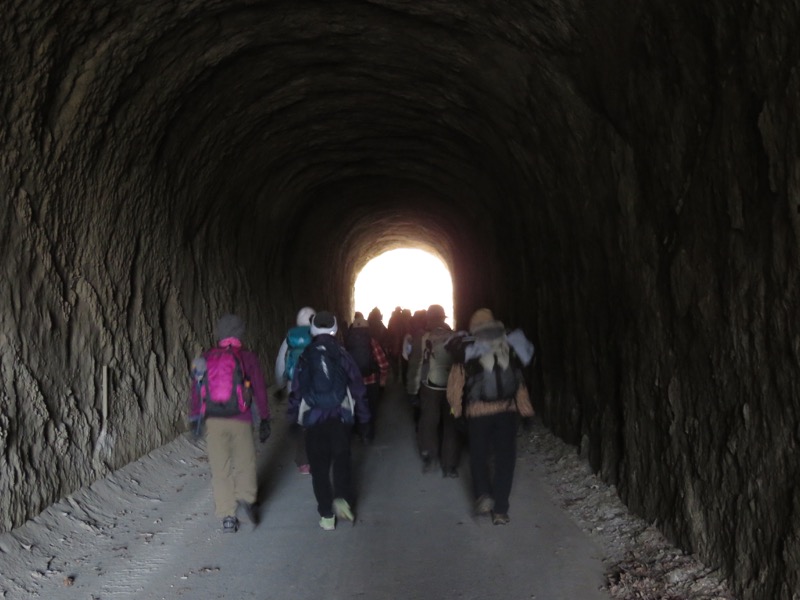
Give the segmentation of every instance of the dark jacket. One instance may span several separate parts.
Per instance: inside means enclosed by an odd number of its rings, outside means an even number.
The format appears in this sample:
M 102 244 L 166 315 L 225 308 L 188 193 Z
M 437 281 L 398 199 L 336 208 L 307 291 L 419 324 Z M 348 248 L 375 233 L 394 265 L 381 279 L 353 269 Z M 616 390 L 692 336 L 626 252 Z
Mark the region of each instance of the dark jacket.
M 364 424 L 368 423 L 371 417 L 366 397 L 366 389 L 363 383 L 363 378 L 355 361 L 337 341 L 341 352 L 340 365 L 345 371 L 347 378 L 347 385 L 354 402 L 353 416 L 359 423 Z M 342 406 L 327 409 L 315 408 L 310 408 L 304 412 L 302 423 L 303 427 L 309 427 L 332 418 L 342 419 L 346 421 L 348 416 Z M 287 413 L 290 422 L 296 423 L 302 407 L 305 408 L 299 387 L 300 376 L 303 366 L 302 361 L 296 368 L 292 382 Z M 335 340 L 332 335 L 322 334 L 314 337 L 312 344 L 322 337 L 326 337 Z

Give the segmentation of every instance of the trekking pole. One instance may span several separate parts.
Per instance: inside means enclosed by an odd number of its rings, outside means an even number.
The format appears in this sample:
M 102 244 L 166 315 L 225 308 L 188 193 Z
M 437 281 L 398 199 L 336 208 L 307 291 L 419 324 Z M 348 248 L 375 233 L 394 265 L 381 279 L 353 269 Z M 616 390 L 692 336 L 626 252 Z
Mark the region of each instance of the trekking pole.
M 201 356 L 194 358 L 192 365 L 192 374 L 194 383 L 197 387 L 198 395 L 202 403 L 203 385 L 207 376 L 207 364 L 205 359 Z M 202 433 L 203 416 L 200 414 L 190 419 L 195 422 L 194 433 L 195 438 L 199 438 Z

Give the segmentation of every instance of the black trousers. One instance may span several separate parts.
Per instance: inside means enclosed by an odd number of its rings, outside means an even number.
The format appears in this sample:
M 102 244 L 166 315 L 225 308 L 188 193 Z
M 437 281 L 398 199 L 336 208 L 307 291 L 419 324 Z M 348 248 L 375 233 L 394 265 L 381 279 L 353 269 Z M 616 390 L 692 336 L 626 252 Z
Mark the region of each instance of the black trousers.
M 459 462 L 460 444 L 455 420 L 446 397 L 446 390 L 435 390 L 421 384 L 420 389 L 420 415 L 417 433 L 419 451 L 426 453 L 433 459 L 439 458 L 442 469 L 456 468 Z
M 290 425 L 290 435 L 295 445 L 295 463 L 297 467 L 309 464 L 307 456 L 305 437 L 305 430 L 300 426 L 296 424 Z
M 306 449 L 311 471 L 312 484 L 320 516 L 325 517 L 333 516 L 332 504 L 334 498 L 344 498 L 350 501 L 351 473 L 351 426 L 343 423 L 338 418 L 332 418 L 307 428 L 305 433 Z M 333 482 L 331 482 L 331 471 L 333 475 Z
M 366 426 L 360 425 L 363 429 L 363 433 L 367 440 L 373 441 L 375 436 L 375 425 L 377 416 L 378 406 L 380 398 L 380 387 L 379 383 L 374 383 L 366 385 L 366 394 L 371 417 L 369 422 Z
M 494 513 L 507 513 L 509 508 L 509 497 L 512 485 L 516 458 L 516 435 L 518 423 L 517 413 L 504 412 L 498 414 L 471 418 L 467 420 L 468 426 L 470 461 L 473 489 L 476 499 L 483 495 L 488 495 L 494 499 Z

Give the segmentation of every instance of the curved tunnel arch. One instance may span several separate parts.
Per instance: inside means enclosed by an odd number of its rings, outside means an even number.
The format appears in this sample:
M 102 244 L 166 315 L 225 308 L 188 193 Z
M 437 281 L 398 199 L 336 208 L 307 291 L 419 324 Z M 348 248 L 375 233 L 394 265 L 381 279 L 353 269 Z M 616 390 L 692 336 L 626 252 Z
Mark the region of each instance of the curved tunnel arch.
M 268 358 L 298 306 L 310 304 L 347 312 L 352 279 L 369 257 L 413 239 L 442 255 L 454 276 L 457 319 L 462 323 L 477 306 L 491 306 L 506 323 L 528 330 L 541 350 L 538 364 L 529 374 L 541 417 L 556 432 L 581 448 L 593 468 L 616 485 L 631 508 L 660 523 L 672 539 L 719 564 L 751 597 L 777 597 L 800 580 L 799 571 L 774 568 L 788 556 L 800 556 L 798 517 L 790 508 L 788 485 L 779 477 L 750 489 L 740 473 L 797 473 L 798 418 L 792 307 L 798 302 L 797 240 L 800 236 L 795 151 L 797 143 L 797 7 L 681 2 L 629 3 L 398 3 L 391 0 L 223 4 L 210 0 L 104 3 L 31 0 L 6 6 L 0 86 L 4 120 L 0 132 L 0 190 L 7 200 L 0 236 L 7 277 L 0 285 L 3 392 L 0 455 L 5 456 L 0 517 L 6 530 L 53 500 L 173 438 L 182 429 L 183 370 L 195 351 L 209 342 L 214 319 L 222 311 L 242 311 L 257 349 Z M 110 417 L 116 448 L 97 450 L 102 366 L 111 370 Z M 758 430 L 780 441 L 780 452 L 763 445 Z M 748 569 L 740 569 L 735 547 L 749 549 Z M 725 533 L 734 515 L 739 529 Z

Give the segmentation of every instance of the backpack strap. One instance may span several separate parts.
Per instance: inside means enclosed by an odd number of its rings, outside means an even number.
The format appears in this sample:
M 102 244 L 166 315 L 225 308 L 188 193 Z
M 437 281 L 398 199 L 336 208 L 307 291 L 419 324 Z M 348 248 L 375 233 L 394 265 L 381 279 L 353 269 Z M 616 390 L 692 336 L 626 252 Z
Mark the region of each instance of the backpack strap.
M 241 353 L 242 348 L 231 345 L 228 345 L 221 348 L 226 351 L 231 353 L 235 360 L 241 375 L 243 385 L 246 380 L 248 380 L 244 363 Z
M 322 338 L 318 343 L 324 346 L 333 355 L 340 359 L 342 355 L 342 347 L 334 338 L 330 337 Z

